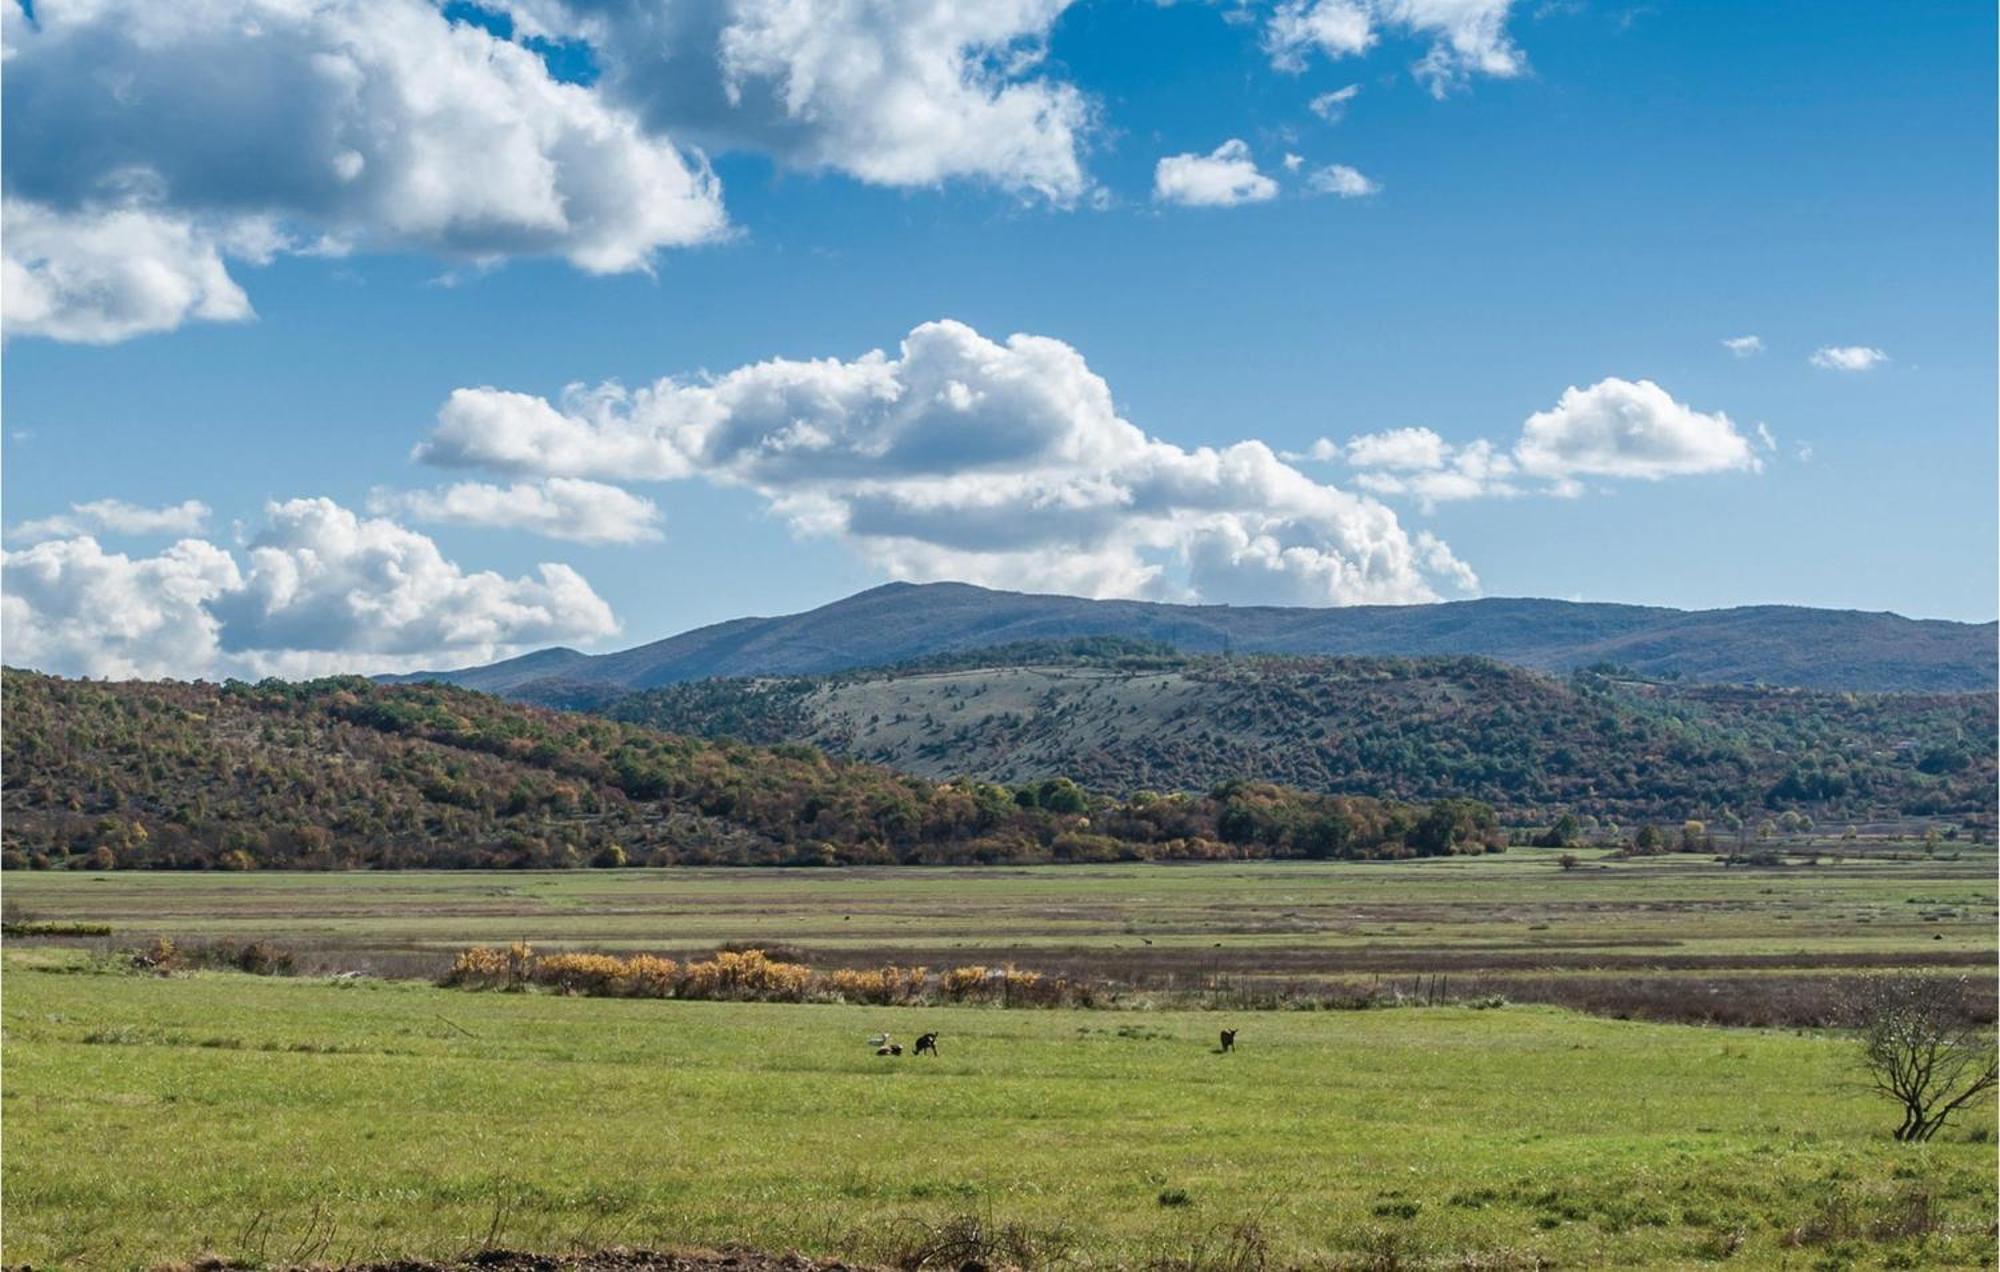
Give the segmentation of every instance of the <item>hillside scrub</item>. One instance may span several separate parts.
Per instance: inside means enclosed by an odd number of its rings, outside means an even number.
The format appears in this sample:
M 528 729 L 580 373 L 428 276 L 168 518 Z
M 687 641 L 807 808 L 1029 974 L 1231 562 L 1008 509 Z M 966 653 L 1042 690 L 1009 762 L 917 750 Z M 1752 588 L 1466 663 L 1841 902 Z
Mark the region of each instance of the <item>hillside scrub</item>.
M 1511 821 L 1547 822 L 1567 811 L 1630 823 L 1735 816 L 1751 819 L 1807 807 L 1821 820 L 1950 815 L 1993 821 L 1996 704 L 1991 694 L 1852 693 L 1656 681 L 1605 665 L 1560 678 L 1472 657 L 1179 656 L 1155 646 L 1042 642 L 828 676 L 702 680 L 618 696 L 548 684 L 523 690 L 550 704 L 582 707 L 625 721 L 702 736 L 768 744 L 799 742 L 920 774 L 1025 783 L 1060 773 L 1102 792 L 1208 789 L 1222 781 L 1248 777 L 1308 790 L 1409 802 L 1466 796 L 1492 805 Z
M 589 716 L 531 708 L 457 688 L 425 684 L 388 686 L 349 676 L 301 683 L 91 683 L 7 670 L 6 680 L 4 863 L 12 867 L 295 869 L 676 865 L 1004 864 L 1300 857 L 1378 859 L 1486 852 L 1506 843 L 1492 810 L 1472 801 L 1443 800 L 1429 806 L 1314 795 L 1266 783 L 1231 781 L 1205 793 L 1106 799 L 1062 778 L 1018 786 L 917 778 L 794 745 L 763 747 L 682 737 Z

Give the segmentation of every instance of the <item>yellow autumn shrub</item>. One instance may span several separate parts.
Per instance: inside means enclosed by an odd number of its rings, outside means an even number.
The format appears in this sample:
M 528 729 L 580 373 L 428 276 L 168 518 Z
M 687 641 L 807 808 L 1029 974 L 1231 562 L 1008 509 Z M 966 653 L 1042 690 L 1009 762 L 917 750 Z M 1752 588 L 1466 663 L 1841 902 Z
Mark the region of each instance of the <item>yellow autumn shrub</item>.
M 837 969 L 822 977 L 822 988 L 850 1002 L 887 1005 L 909 1002 L 921 997 L 927 985 L 928 973 L 924 967 L 906 968 L 887 965 L 878 969 Z
M 507 947 L 472 946 L 460 952 L 445 979 L 447 985 L 471 988 L 515 988 L 533 979 L 536 957 L 528 943 L 517 942 Z
M 679 969 L 674 960 L 647 954 L 638 954 L 626 959 L 621 977 L 622 993 L 638 997 L 666 997 L 673 993 Z
M 708 962 L 689 963 L 683 968 L 678 985 L 678 996 L 685 998 L 714 998 L 796 1000 L 803 997 L 812 979 L 811 969 L 803 964 L 772 961 L 759 949 L 743 951 L 720 951 Z
M 1011 963 L 1002 967 L 970 965 L 953 969 L 942 976 L 941 987 L 946 997 L 956 1001 L 1015 1000 L 1041 1001 L 1049 997 L 1052 990 L 1059 992 L 1062 982 L 1055 982 L 1045 986 L 1040 973 L 1017 969 Z
M 625 960 L 613 955 L 593 953 L 558 953 L 541 956 L 534 970 L 534 981 L 572 992 L 593 995 L 607 995 L 615 992 L 625 970 Z

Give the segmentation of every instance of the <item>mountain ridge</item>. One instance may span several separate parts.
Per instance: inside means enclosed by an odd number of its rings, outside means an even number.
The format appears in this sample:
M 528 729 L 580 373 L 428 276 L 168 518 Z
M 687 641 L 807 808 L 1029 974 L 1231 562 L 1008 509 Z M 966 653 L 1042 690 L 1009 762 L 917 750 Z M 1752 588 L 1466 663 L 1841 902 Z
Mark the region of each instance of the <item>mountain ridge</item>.
M 1909 618 L 1894 613 L 1772 605 L 1703 610 L 1530 598 L 1495 598 L 1405 606 L 1309 607 L 1189 605 L 998 591 L 967 584 L 893 582 L 797 614 L 730 619 L 624 650 L 595 655 L 554 648 L 479 667 L 381 677 L 388 682 L 440 681 L 514 697 L 542 679 L 630 692 L 711 677 L 821 674 L 1023 641 L 1108 636 L 1166 644 L 1190 653 L 1253 653 L 1376 656 L 1479 656 L 1535 670 L 1561 672 L 1608 662 L 1654 677 L 1830 690 L 1955 692 L 1989 690 L 2000 684 L 1999 625 Z

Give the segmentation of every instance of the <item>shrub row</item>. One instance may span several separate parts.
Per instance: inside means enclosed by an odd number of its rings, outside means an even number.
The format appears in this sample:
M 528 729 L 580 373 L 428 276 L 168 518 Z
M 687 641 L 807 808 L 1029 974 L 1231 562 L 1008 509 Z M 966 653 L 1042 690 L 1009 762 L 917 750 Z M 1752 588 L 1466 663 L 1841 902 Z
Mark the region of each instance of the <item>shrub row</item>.
M 586 952 L 538 954 L 525 942 L 504 947 L 474 946 L 461 952 L 442 982 L 444 986 L 480 990 L 519 990 L 534 986 L 590 996 L 789 1002 L 828 1001 L 880 1005 L 913 1005 L 933 1003 L 995 1003 L 1028 1006 L 1095 1005 L 1094 989 L 1080 982 L 1006 966 L 967 965 L 934 975 L 925 967 L 839 968 L 821 972 L 801 963 L 774 959 L 760 949 L 720 950 L 708 960 L 683 963 L 646 953 L 627 956 Z

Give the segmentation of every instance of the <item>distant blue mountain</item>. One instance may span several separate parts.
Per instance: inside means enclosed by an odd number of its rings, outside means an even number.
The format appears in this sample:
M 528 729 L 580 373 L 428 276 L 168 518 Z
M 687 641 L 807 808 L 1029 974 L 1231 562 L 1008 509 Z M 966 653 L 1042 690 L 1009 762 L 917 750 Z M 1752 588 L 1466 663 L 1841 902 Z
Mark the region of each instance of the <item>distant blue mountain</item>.
M 1704 611 L 1535 599 L 1489 599 L 1421 605 L 1325 608 L 1198 606 L 1006 592 L 955 583 L 892 583 L 789 617 L 735 619 L 616 653 L 593 655 L 555 648 L 481 667 L 384 678 L 395 680 L 438 680 L 509 696 L 538 681 L 597 688 L 604 696 L 709 677 L 812 674 L 878 665 L 1014 642 L 1107 635 L 1164 643 L 1189 652 L 1292 653 L 1401 656 L 1476 655 L 1551 672 L 1609 663 L 1649 677 L 1855 691 L 1974 691 L 1995 689 L 1999 625 L 1911 619 L 1893 614 L 1769 605 Z

